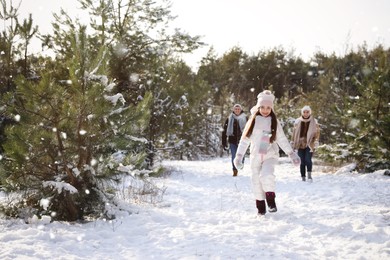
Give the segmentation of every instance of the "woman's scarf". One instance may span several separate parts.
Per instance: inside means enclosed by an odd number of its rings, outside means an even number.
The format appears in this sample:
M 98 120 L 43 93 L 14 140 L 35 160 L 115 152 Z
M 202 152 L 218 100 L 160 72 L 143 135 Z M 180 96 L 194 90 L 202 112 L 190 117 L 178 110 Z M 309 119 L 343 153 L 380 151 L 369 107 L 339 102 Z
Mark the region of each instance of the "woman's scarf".
M 234 119 L 236 119 L 238 121 L 241 132 L 242 132 L 245 126 L 247 119 L 246 121 L 246 116 L 243 112 L 239 115 L 238 116 L 236 115 L 232 112 L 229 118 L 228 123 L 227 132 L 227 136 L 233 136 L 233 131 Z
M 296 129 L 294 135 L 294 147 L 296 147 L 298 145 L 300 137 L 301 125 L 303 124 L 300 122 L 310 122 L 309 125 L 308 132 L 307 130 L 306 142 L 307 140 L 306 146 L 307 146 L 311 147 L 309 145 L 312 141 L 316 134 L 317 130 L 316 124 L 315 120 L 313 116 L 308 117 L 310 118 L 305 119 L 302 117 L 298 118 L 295 123 L 296 125 Z

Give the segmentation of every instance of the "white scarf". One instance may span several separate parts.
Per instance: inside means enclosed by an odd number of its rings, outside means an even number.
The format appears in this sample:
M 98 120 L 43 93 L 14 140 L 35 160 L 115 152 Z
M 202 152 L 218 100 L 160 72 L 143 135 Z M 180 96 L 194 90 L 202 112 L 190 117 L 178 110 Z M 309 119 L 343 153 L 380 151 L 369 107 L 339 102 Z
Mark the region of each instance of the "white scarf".
M 230 118 L 229 116 L 227 131 L 227 136 L 232 136 L 233 134 L 233 129 L 234 119 L 236 119 L 238 121 L 241 132 L 242 132 L 245 126 L 247 119 L 246 121 L 246 116 L 243 112 L 239 115 L 238 116 L 233 113 L 231 113 Z

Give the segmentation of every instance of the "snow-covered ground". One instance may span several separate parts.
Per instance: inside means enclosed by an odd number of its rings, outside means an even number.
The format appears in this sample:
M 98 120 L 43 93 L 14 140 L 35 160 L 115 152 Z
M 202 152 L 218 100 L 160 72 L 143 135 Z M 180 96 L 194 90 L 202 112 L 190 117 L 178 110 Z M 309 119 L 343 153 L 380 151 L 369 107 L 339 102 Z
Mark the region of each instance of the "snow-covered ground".
M 230 162 L 227 157 L 208 161 L 166 161 L 165 166 L 171 168 L 171 174 L 164 178 L 153 180 L 159 187 L 166 188 L 162 202 L 153 205 L 145 203 L 130 206 L 133 213 L 129 214 L 125 211 L 117 213 L 117 219 L 110 221 L 99 220 L 84 224 L 72 224 L 59 222 L 26 224 L 19 220 L 0 220 L 0 259 L 193 259 L 384 259 L 390 259 L 390 177 L 384 176 L 382 171 L 364 175 L 339 171 L 337 173 L 327 172 L 315 164 L 314 183 L 301 182 L 299 174 L 299 169 L 291 165 L 285 158 L 281 158 L 276 170 L 277 180 L 276 200 L 278 208 L 278 213 L 268 213 L 262 218 L 255 217 L 257 212 L 251 190 L 249 160 L 246 160 L 244 170 L 235 178 L 231 177 Z

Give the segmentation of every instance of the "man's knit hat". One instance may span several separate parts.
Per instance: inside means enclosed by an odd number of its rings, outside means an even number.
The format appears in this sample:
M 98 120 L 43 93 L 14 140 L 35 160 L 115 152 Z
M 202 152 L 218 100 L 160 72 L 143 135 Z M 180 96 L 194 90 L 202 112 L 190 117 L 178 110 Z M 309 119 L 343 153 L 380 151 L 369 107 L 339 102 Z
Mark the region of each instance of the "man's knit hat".
M 301 112 L 302 116 L 304 111 L 309 111 L 309 114 L 311 114 L 311 110 L 310 106 L 306 105 L 301 109 Z
M 238 107 L 242 110 L 243 110 L 241 105 L 239 104 L 235 104 L 233 107 L 233 111 L 234 109 L 234 108 Z
M 272 93 L 272 92 L 268 90 L 264 90 L 264 91 L 259 94 L 258 94 L 257 98 L 257 102 L 256 107 L 258 108 L 261 106 L 270 106 L 273 110 L 273 103 L 275 99 L 275 97 Z

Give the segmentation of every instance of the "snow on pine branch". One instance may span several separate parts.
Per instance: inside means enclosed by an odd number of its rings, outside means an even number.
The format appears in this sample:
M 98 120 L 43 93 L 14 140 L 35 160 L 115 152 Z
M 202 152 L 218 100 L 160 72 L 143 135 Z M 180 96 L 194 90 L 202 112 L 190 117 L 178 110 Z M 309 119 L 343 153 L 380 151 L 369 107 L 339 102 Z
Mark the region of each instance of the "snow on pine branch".
M 96 71 L 92 71 L 91 73 L 86 73 L 85 77 L 89 80 L 99 82 L 104 86 L 106 91 L 108 92 L 112 91 L 112 90 L 115 85 L 115 83 L 112 83 L 108 84 L 109 81 L 107 76 L 105 75 L 98 75 L 92 74 Z M 116 104 L 117 106 L 118 100 L 124 105 L 126 101 L 121 93 L 117 93 L 117 94 L 111 96 L 107 95 L 104 95 L 104 98 L 112 103 L 115 107 Z
M 47 181 L 43 182 L 43 187 L 46 187 L 44 188 L 50 187 L 56 190 L 57 190 L 58 194 L 61 194 L 64 190 L 67 191 L 68 191 L 73 194 L 78 192 L 76 188 L 70 184 L 68 183 L 60 182 L 50 181 Z
M 110 101 L 113 105 L 116 105 L 118 101 L 119 100 L 122 104 L 123 105 L 124 105 L 126 101 L 125 100 L 122 94 L 118 93 L 112 96 L 104 95 L 106 96 L 104 96 L 106 100 Z
M 86 72 L 85 78 L 86 76 L 87 80 L 96 81 L 94 82 L 99 82 L 105 87 L 107 87 L 108 83 L 108 77 L 106 75 L 102 75 L 88 74 Z
M 131 175 L 132 177 L 141 176 L 147 176 L 152 173 L 153 173 L 153 171 L 145 169 L 140 170 L 135 168 L 133 165 L 124 165 L 120 163 L 118 167 L 117 168 L 118 171 L 121 172 Z
M 148 140 L 146 138 L 140 137 L 142 138 L 133 136 L 127 135 L 126 134 L 126 138 L 127 138 L 133 141 L 144 143 L 148 143 Z

